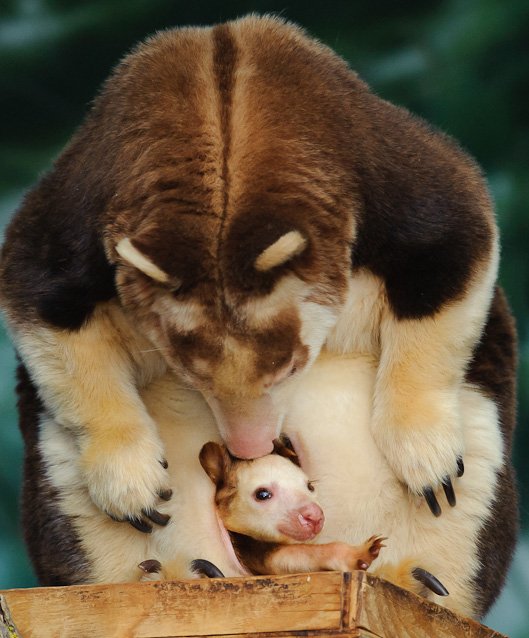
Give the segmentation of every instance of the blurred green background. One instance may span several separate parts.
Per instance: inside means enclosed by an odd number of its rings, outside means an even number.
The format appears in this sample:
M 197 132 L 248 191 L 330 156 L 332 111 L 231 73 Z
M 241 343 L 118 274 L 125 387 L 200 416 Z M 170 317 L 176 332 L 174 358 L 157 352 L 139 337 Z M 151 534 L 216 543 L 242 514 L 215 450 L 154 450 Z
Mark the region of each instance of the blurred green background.
M 139 40 L 158 29 L 187 24 L 209 24 L 252 12 L 273 12 L 299 23 L 342 55 L 381 96 L 411 109 L 456 138 L 474 155 L 483 167 L 496 201 L 503 240 L 501 279 L 516 315 L 520 337 L 519 423 L 515 453 L 521 493 L 522 538 L 505 592 L 486 622 L 515 638 L 529 637 L 529 465 L 523 459 L 529 448 L 529 259 L 529 0 L 416 0 L 412 1 L 378 0 L 330 0 L 326 2 L 246 0 L 196 0 L 192 3 L 173 0 L 1 0 L 0 9 L 0 229 L 5 225 L 27 187 L 47 168 L 81 120 L 99 86 L 115 63 Z M 32 586 L 35 582 L 21 539 L 18 512 L 22 454 L 21 442 L 16 423 L 13 373 L 15 364 L 14 353 L 4 331 L 0 333 L 0 539 L 0 588 Z

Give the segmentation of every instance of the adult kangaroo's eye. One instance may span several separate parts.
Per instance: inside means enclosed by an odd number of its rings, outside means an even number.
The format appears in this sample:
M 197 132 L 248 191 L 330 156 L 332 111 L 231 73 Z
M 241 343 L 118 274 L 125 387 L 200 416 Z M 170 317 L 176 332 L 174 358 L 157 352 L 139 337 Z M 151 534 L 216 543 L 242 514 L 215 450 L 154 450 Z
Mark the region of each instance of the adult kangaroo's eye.
M 263 501 L 272 498 L 273 495 L 271 491 L 266 488 L 258 488 L 254 493 L 254 498 L 259 501 Z

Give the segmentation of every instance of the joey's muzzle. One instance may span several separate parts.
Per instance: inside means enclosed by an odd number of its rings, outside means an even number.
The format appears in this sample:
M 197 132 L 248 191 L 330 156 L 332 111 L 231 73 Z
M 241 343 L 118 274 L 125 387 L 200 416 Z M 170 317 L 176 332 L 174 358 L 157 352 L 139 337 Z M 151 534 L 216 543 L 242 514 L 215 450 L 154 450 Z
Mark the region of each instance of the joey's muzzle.
M 220 435 L 231 454 L 242 459 L 252 459 L 270 454 L 273 450 L 273 441 L 279 434 L 282 419 L 275 409 L 271 399 L 267 394 L 257 398 L 234 400 L 222 400 L 212 396 L 205 397 L 215 417 Z

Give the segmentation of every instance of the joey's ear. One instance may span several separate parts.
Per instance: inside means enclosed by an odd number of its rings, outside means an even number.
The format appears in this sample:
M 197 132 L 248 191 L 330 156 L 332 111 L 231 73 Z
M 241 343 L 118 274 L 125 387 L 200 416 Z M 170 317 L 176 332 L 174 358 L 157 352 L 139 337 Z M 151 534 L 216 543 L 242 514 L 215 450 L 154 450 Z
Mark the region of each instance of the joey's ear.
M 199 454 L 199 459 L 203 468 L 214 484 L 218 487 L 222 484 L 231 466 L 232 462 L 225 447 L 215 442 L 207 442 L 202 448 Z
M 284 263 L 303 252 L 307 245 L 307 240 L 298 230 L 293 230 L 286 233 L 260 253 L 260 255 L 255 259 L 254 266 L 259 272 L 265 272 Z
M 275 439 L 273 442 L 274 447 L 273 452 L 274 453 L 284 457 L 291 461 L 299 467 L 301 467 L 300 463 L 299 458 L 294 450 L 290 441 L 287 437 L 280 439 Z
M 170 276 L 160 268 L 148 257 L 135 246 L 129 238 L 125 237 L 119 241 L 116 247 L 116 251 L 122 259 L 142 272 L 151 278 L 161 283 L 170 283 Z

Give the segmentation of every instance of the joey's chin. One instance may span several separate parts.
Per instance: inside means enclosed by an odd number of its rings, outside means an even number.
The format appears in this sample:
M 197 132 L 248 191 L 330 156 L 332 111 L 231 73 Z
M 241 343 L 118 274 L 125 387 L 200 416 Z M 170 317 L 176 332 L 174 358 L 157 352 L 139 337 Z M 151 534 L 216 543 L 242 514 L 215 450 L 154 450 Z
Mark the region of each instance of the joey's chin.
M 278 531 L 286 537 L 287 541 L 304 542 L 311 541 L 318 535 L 322 528 L 319 529 L 310 527 L 298 527 L 294 528 L 286 526 L 279 526 Z
M 292 532 L 288 535 L 290 540 L 298 542 L 304 542 L 313 540 L 317 536 L 317 532 L 311 531 L 300 530 L 295 532 Z

